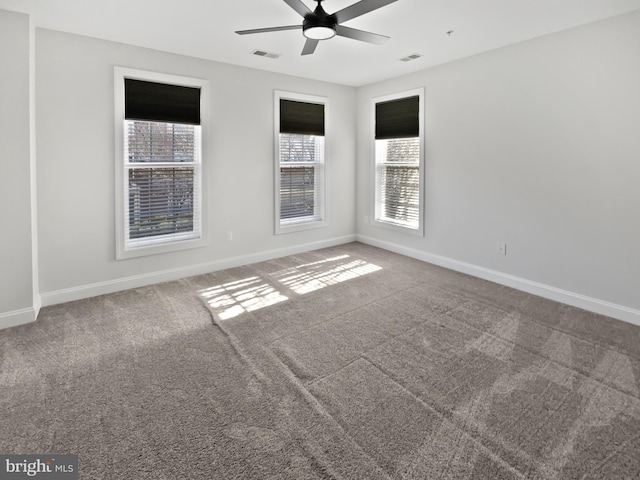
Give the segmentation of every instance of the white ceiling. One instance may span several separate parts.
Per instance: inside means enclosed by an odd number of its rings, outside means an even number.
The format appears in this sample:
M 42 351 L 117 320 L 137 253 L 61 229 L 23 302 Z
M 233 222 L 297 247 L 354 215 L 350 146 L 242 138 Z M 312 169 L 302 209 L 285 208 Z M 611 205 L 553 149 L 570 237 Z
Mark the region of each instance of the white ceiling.
M 240 36 L 234 30 L 298 24 L 303 19 L 281 0 L 0 0 L 0 8 L 30 14 L 35 26 L 85 35 L 212 60 L 347 85 L 358 86 L 400 75 L 525 40 L 639 9 L 640 0 L 401 0 L 347 22 L 343 25 L 389 36 L 391 40 L 380 46 L 339 37 L 320 42 L 314 55 L 300 56 L 304 41 L 301 31 L 295 30 Z M 323 7 L 331 14 L 358 0 L 324 0 Z M 255 48 L 282 55 L 277 59 L 264 58 L 250 54 Z M 423 54 L 423 58 L 405 63 L 398 59 L 414 53 Z M 312 10 L 316 4 L 311 0 L 303 0 Z

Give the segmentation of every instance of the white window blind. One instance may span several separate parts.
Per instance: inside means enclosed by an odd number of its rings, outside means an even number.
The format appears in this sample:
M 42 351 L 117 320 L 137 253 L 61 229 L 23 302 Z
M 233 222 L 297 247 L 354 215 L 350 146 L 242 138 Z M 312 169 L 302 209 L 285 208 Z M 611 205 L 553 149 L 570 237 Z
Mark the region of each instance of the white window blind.
M 324 174 L 324 137 L 320 136 L 280 133 L 280 219 L 282 223 L 293 220 L 321 220 L 324 215 L 324 201 L 322 188 L 316 188 L 322 181 Z
M 201 229 L 198 195 L 198 186 L 200 174 L 199 142 L 200 126 L 159 122 L 132 120 L 125 120 L 127 140 L 125 157 L 127 161 L 125 168 L 127 172 L 128 221 L 126 231 L 126 246 L 133 247 L 172 241 L 199 238 Z
M 400 139 L 376 140 L 377 188 L 378 219 L 384 221 L 411 228 L 417 228 L 419 224 L 420 214 L 420 138 L 403 138 Z

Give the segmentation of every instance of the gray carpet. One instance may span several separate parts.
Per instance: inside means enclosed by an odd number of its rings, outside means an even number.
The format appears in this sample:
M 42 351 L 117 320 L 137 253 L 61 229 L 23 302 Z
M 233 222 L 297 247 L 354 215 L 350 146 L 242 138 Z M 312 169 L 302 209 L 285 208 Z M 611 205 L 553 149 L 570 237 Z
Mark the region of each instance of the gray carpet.
M 82 479 L 640 479 L 640 328 L 377 249 L 356 243 L 43 309 L 37 323 L 0 331 L 0 453 L 78 453 Z

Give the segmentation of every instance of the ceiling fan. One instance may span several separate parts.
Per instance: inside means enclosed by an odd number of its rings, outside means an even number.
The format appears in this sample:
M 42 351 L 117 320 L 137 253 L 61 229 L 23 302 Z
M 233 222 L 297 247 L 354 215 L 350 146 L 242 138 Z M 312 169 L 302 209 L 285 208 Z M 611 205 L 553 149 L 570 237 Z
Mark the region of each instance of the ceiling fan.
M 313 11 L 300 0 L 284 0 L 288 5 L 301 15 L 304 19 L 302 25 L 294 25 L 245 30 L 241 30 L 234 32 L 240 35 L 302 29 L 306 41 L 301 54 L 308 55 L 314 52 L 320 40 L 330 39 L 336 35 L 374 44 L 383 44 L 389 37 L 361 30 L 343 26 L 342 23 L 392 3 L 398 0 L 363 0 L 329 15 L 321 6 L 322 0 L 316 0 L 317 6 Z

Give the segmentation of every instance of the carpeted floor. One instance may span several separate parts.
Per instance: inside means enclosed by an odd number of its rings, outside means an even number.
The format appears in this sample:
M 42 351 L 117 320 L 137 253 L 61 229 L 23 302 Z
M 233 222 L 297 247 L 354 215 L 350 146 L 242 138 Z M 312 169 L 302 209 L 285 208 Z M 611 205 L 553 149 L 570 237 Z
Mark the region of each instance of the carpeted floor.
M 356 243 L 43 309 L 37 323 L 0 331 L 0 453 L 78 453 L 83 479 L 640 479 L 640 328 L 543 299 L 368 246 Z

